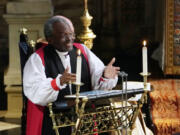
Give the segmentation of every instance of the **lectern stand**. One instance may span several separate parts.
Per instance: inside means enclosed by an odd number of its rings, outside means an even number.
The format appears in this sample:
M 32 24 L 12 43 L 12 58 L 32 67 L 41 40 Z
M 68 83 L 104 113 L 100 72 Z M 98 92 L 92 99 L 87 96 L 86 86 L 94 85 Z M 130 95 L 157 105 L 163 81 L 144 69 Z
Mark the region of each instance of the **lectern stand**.
M 123 102 L 122 95 L 127 96 L 128 98 L 132 97 L 132 96 L 140 93 L 144 93 L 144 89 L 140 89 L 133 89 L 124 91 L 122 90 L 112 90 L 108 91 L 104 90 L 96 90 L 85 92 L 80 93 L 78 97 L 79 99 L 78 106 L 80 106 L 77 111 L 76 97 L 78 96 L 74 95 L 69 95 L 65 96 L 66 101 L 54 104 L 49 104 L 50 117 L 52 118 L 53 124 L 53 128 L 57 134 L 55 135 L 59 135 L 58 129 L 63 127 L 72 126 L 73 131 L 72 135 L 87 135 L 97 133 L 109 132 L 114 131 L 118 131 L 119 135 L 122 130 L 126 129 L 127 133 L 127 134 L 131 134 L 131 131 L 134 123 L 141 107 L 142 105 L 141 100 L 141 98 L 138 104 L 134 105 L 126 104 L 126 106 Z M 117 108 L 111 105 L 109 101 L 110 98 L 115 98 L 115 97 L 120 99 L 122 102 L 122 106 Z M 58 114 L 53 112 L 57 112 L 58 109 Z

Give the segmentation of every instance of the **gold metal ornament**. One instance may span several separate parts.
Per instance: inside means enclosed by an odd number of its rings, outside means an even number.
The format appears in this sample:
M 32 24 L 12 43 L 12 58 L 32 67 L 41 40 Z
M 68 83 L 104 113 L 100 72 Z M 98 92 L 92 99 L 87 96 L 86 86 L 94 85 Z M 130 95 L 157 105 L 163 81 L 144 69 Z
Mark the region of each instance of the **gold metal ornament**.
M 34 52 L 35 50 L 36 42 L 34 40 L 30 40 L 29 45 L 30 43 L 30 45 L 33 49 Z
M 81 41 L 79 42 L 83 42 L 81 43 L 85 44 L 90 50 L 93 46 L 93 40 L 96 36 L 93 32 L 89 27 L 91 24 L 91 22 L 93 18 L 92 15 L 91 17 L 88 11 L 87 0 L 84 0 L 84 3 L 85 7 L 83 15 L 80 19 L 81 19 L 83 25 L 83 29 L 79 36 L 76 37 Z
M 33 40 L 28 41 L 28 36 L 27 38 L 28 34 L 27 31 L 28 33 L 28 29 L 23 27 L 21 28 L 20 28 L 19 32 L 25 36 L 23 37 L 27 37 L 26 40 L 27 44 L 31 47 L 34 52 L 35 50 L 36 42 Z
M 29 31 L 27 29 L 23 27 L 22 29 L 21 27 L 19 31 L 21 31 L 19 32 L 25 35 L 27 35 L 27 31 Z

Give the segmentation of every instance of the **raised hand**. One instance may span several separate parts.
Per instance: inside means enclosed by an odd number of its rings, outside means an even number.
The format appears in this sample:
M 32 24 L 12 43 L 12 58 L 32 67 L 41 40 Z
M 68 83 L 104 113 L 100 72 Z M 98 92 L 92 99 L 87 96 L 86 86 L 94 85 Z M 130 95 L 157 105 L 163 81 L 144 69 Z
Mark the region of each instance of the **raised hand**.
M 76 74 L 71 73 L 67 73 L 69 72 L 69 67 L 67 67 L 62 75 L 60 79 L 60 84 L 62 85 L 67 84 L 71 82 L 75 82 L 76 80 Z
M 112 65 L 115 63 L 115 58 L 113 58 L 105 68 L 103 73 L 103 77 L 107 78 L 108 79 L 113 79 L 117 76 L 120 69 L 120 67 L 116 67 Z

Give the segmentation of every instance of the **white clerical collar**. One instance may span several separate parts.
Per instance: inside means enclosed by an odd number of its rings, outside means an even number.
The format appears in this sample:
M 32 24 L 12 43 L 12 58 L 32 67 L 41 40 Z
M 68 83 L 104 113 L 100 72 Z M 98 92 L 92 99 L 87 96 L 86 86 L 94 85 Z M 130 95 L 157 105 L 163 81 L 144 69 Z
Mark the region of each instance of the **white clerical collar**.
M 67 56 L 68 54 L 68 52 L 61 52 L 57 50 L 55 51 L 61 56 Z

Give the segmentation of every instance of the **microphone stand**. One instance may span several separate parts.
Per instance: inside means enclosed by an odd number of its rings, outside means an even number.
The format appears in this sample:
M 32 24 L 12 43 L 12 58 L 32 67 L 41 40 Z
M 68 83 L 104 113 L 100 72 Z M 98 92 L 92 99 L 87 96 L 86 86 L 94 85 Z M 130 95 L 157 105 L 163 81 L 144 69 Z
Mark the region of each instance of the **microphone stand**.
M 127 82 L 128 74 L 123 71 L 122 71 L 118 73 L 118 77 L 119 75 L 121 77 L 122 87 L 122 94 L 123 92 L 121 99 L 122 97 L 122 103 L 123 113 L 124 111 L 126 116 L 124 116 L 126 117 L 122 116 L 122 122 L 124 117 L 125 119 L 125 123 L 122 124 L 126 124 L 124 125 L 125 131 L 125 135 L 129 134 L 128 133 L 127 129 L 128 131 L 128 124 L 127 126 L 128 120 L 127 122 L 128 118 L 127 111 L 128 110 L 127 107 L 127 99 L 128 101 L 127 96 Z M 124 100 L 125 102 L 125 107 L 124 104 Z M 123 135 L 123 131 L 122 129 L 122 133 Z

